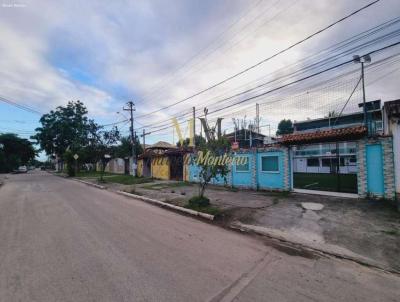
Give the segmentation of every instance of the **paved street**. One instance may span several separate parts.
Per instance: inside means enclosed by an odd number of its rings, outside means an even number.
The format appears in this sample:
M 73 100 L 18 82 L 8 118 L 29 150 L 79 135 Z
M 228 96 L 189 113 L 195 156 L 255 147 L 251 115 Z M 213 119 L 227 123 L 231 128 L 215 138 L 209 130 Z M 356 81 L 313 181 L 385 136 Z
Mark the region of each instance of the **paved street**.
M 90 187 L 74 181 L 57 177 L 44 172 L 31 172 L 27 174 L 10 175 L 4 186 L 0 188 L 0 302 L 21 301 L 262 301 L 397 301 L 400 295 L 400 278 L 346 261 L 302 255 L 295 255 L 275 249 L 259 239 L 229 231 L 207 223 L 109 192 Z

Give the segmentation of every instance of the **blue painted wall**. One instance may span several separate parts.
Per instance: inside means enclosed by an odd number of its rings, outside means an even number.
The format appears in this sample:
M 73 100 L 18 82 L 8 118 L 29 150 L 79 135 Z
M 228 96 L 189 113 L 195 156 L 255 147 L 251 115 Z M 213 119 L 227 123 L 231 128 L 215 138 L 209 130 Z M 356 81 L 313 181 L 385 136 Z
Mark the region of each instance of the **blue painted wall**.
M 264 151 L 266 152 L 254 153 L 250 152 L 248 153 L 243 153 L 234 155 L 235 157 L 244 156 L 248 156 L 249 166 L 249 171 L 237 171 L 235 164 L 231 166 L 230 177 L 230 184 L 237 187 L 257 188 L 262 189 L 283 190 L 285 189 L 284 180 L 284 156 L 283 151 Z M 264 156 L 278 156 L 278 171 L 274 172 L 266 172 L 261 170 L 261 158 Z M 189 180 L 193 182 L 198 182 L 199 168 L 197 165 L 189 165 Z M 222 177 L 217 177 L 210 182 L 213 184 L 224 185 L 225 183 Z M 256 170 L 254 174 L 254 166 Z
M 254 159 L 254 157 L 252 153 L 247 153 L 249 154 L 236 154 L 233 158 L 242 157 L 246 156 L 249 164 L 249 170 L 245 172 L 246 171 L 237 171 L 236 168 L 236 163 L 231 169 L 231 179 L 233 186 L 236 186 L 241 187 L 239 186 L 251 187 L 252 185 L 252 167 Z
M 275 151 L 273 152 L 263 152 L 257 154 L 257 161 L 256 165 L 257 169 L 257 181 L 259 189 L 274 189 L 283 190 L 285 186 L 284 185 L 284 165 L 283 152 L 279 151 Z M 262 171 L 262 156 L 278 156 L 278 172 L 266 172 Z
M 372 144 L 366 146 L 366 157 L 367 179 L 367 192 L 371 193 L 375 195 L 383 196 L 384 192 L 384 186 L 383 163 L 382 148 L 381 144 Z

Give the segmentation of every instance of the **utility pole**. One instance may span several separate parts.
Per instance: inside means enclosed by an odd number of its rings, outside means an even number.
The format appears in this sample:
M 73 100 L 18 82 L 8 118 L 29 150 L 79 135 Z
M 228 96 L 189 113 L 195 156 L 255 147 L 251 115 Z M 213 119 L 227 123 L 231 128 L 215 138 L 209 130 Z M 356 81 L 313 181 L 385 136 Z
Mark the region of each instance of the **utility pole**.
M 195 125 L 196 117 L 195 106 L 193 106 L 193 141 L 194 147 L 196 143 L 195 141 L 196 133 L 195 134 L 196 129 Z
M 363 98 L 363 102 L 364 120 L 364 124 L 367 128 L 368 130 L 367 119 L 367 112 L 366 103 L 365 86 L 365 82 L 364 77 L 365 79 L 364 66 L 364 61 L 361 61 L 361 70 L 362 84 Z
M 145 138 L 146 132 L 145 134 L 145 129 L 143 129 L 143 135 L 142 133 L 143 141 L 143 152 L 144 152 L 146 148 L 145 145 Z
M 256 103 L 256 126 L 257 132 L 259 135 L 260 131 L 260 124 L 259 109 L 259 105 L 260 104 Z
M 128 107 L 127 108 L 123 108 L 124 111 L 130 111 L 130 120 L 131 124 L 130 128 L 132 149 L 131 148 L 132 154 L 132 175 L 135 176 L 136 176 L 136 162 L 135 141 L 134 128 L 133 111 L 135 111 L 134 103 L 131 101 L 130 100 L 127 104 Z

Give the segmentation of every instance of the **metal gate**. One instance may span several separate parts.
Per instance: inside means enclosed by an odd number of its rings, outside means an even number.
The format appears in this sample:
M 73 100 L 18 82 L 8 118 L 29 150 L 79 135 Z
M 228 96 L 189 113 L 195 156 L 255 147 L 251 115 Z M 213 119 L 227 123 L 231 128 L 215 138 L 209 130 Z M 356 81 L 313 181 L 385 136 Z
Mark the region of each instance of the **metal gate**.
M 349 141 L 341 142 L 325 143 L 297 146 L 294 148 L 293 161 L 293 182 L 294 188 L 301 189 L 350 193 L 357 193 L 357 168 L 356 143 Z

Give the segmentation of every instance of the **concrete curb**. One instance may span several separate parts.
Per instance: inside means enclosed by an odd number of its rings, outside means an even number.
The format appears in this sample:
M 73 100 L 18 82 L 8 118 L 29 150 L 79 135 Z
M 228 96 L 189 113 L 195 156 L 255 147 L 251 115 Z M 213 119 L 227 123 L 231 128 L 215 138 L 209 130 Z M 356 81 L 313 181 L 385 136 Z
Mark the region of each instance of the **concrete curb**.
M 74 177 L 67 177 L 63 175 L 58 175 L 57 173 L 49 172 L 48 170 L 48 173 L 53 175 L 56 176 L 72 180 L 83 183 L 84 184 L 95 187 L 101 189 L 106 189 L 106 187 L 101 185 L 95 184 L 90 182 L 84 181 Z
M 142 196 L 125 192 L 121 191 L 111 191 L 118 194 L 137 199 L 163 207 L 171 209 L 188 214 L 190 215 L 199 217 L 212 221 L 214 220 L 214 215 L 208 214 L 177 206 L 157 200 Z M 107 189 L 107 187 L 88 182 L 75 178 L 67 178 L 75 181 L 83 183 L 87 185 L 95 187 L 101 189 Z M 66 177 L 52 173 L 48 172 L 51 174 L 62 177 L 66 178 Z
M 243 232 L 247 232 L 256 234 L 274 239 L 283 242 L 300 247 L 313 252 L 338 258 L 352 261 L 362 265 L 366 266 L 386 272 L 395 274 L 400 276 L 400 271 L 384 266 L 377 262 L 361 256 L 357 256 L 353 253 L 344 253 L 332 250 L 332 249 L 320 247 L 316 247 L 315 245 L 290 239 L 282 235 L 277 234 L 262 227 L 247 225 L 239 223 L 234 223 L 230 225 L 231 229 L 235 230 L 239 230 Z
M 138 199 L 158 206 L 168 208 L 194 216 L 196 216 L 213 221 L 214 219 L 214 215 L 208 214 L 177 206 L 157 200 L 142 196 L 125 192 L 121 191 L 116 191 L 117 194 L 123 195 L 132 198 Z
M 69 178 L 71 179 L 82 183 L 87 185 L 95 187 L 101 189 L 106 189 L 106 187 L 101 185 L 96 184 L 89 182 L 85 181 L 75 178 Z

